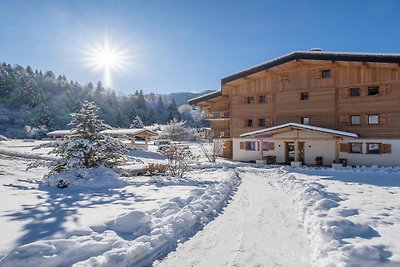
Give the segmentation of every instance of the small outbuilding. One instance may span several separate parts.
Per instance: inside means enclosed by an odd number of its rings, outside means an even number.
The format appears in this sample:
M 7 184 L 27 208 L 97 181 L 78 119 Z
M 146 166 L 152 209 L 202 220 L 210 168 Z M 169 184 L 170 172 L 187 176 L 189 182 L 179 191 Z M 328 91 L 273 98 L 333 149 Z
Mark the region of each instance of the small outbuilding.
M 159 135 L 155 132 L 144 128 L 138 129 L 124 129 L 120 128 L 122 129 L 115 129 L 105 130 L 101 132 L 107 134 L 108 134 L 114 137 L 119 138 L 126 136 L 127 137 L 131 140 L 131 144 L 135 145 L 138 148 L 145 149 L 143 150 L 148 150 L 148 143 L 150 138 Z M 144 144 L 142 143 L 136 143 L 136 142 L 137 137 L 144 140 Z

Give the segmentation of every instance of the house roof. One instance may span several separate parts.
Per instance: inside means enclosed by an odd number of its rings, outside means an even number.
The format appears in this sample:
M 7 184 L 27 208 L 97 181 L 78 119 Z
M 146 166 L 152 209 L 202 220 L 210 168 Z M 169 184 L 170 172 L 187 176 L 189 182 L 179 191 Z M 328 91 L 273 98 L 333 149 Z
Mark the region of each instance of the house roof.
M 320 127 L 315 126 L 296 123 L 286 123 L 288 124 L 284 124 L 264 129 L 250 132 L 240 135 L 240 137 L 248 137 L 257 135 L 263 133 L 267 133 L 286 128 L 290 128 L 290 130 L 295 129 L 300 129 L 314 131 L 330 134 L 338 136 L 350 137 L 354 138 L 358 138 L 358 135 L 354 133 L 343 131 L 336 130 Z
M 247 76 L 261 71 L 266 70 L 291 61 L 300 59 L 319 60 L 341 61 L 364 62 L 392 63 L 400 63 L 400 54 L 378 53 L 369 53 L 347 52 L 340 52 L 318 51 L 295 51 L 288 54 L 275 58 L 271 60 L 230 75 L 226 76 L 221 79 L 221 84 L 223 85 L 227 83 Z
M 210 93 L 188 100 L 188 104 L 192 105 L 196 104 L 200 102 L 206 101 L 217 97 L 222 96 L 222 95 L 221 91 L 218 91 Z
M 147 129 L 141 128 L 143 129 L 125 129 L 122 128 L 118 129 L 111 129 L 102 131 L 102 133 L 113 135 L 138 135 L 144 133 L 146 133 L 150 135 L 157 135 L 157 133 L 153 131 Z
M 45 135 L 50 136 L 63 136 L 73 134 L 74 132 L 70 130 L 57 130 L 49 132 Z

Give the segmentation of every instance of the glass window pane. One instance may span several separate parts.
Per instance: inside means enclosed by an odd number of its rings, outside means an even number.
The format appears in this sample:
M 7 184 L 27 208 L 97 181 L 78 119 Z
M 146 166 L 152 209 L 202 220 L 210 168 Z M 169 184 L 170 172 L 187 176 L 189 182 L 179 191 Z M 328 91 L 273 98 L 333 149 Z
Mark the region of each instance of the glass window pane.
M 368 87 L 368 95 L 378 95 L 379 93 L 379 87 Z
M 349 91 L 349 95 L 352 96 L 360 96 L 360 92 L 359 88 L 350 88 Z
M 361 153 L 362 151 L 362 144 L 360 143 L 352 143 L 351 146 L 351 152 L 356 153 Z
M 379 116 L 377 115 L 369 115 L 368 118 L 368 123 L 371 124 L 379 124 Z
M 359 125 L 361 122 L 361 117 L 357 115 L 355 116 L 351 116 L 351 124 L 354 125 Z
M 379 154 L 380 152 L 380 144 L 378 143 L 369 143 L 371 144 L 367 144 L 368 149 L 368 153 L 373 154 Z

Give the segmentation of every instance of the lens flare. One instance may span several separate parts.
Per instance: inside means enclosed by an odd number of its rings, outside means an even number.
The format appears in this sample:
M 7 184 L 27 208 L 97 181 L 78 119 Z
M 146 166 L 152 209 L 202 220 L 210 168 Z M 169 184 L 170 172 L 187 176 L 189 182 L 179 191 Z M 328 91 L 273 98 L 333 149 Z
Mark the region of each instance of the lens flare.
M 112 87 L 112 74 L 118 71 L 122 71 L 127 68 L 130 58 L 130 54 L 128 50 L 117 46 L 114 44 L 112 44 L 106 37 L 103 42 L 99 44 L 95 44 L 88 48 L 85 58 L 86 65 L 87 67 L 96 71 L 103 71 L 103 84 L 107 87 Z

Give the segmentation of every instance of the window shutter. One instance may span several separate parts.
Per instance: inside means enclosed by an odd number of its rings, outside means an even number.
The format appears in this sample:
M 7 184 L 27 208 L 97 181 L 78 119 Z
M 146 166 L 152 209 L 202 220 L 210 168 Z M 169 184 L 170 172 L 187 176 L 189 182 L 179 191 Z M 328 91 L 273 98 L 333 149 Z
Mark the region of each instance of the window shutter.
M 347 88 L 339 88 L 339 96 L 340 98 L 344 98 L 348 96 L 349 96 L 349 89 Z
M 382 95 L 386 95 L 390 93 L 390 85 L 386 84 L 380 87 L 380 94 Z
M 246 148 L 246 142 L 240 142 L 240 148 L 241 150 L 245 150 Z
M 340 115 L 339 118 L 339 123 L 348 125 L 349 123 L 349 115 Z
M 350 144 L 348 143 L 341 143 L 340 146 L 340 152 L 344 152 L 349 153 L 350 151 Z
M 386 154 L 386 153 L 389 154 L 391 153 L 391 144 L 382 144 L 381 147 L 381 153 Z
M 323 71 L 319 70 L 315 72 L 314 75 L 314 79 L 321 79 L 322 77 L 322 72 Z
M 386 124 L 390 122 L 390 115 L 388 114 L 381 114 L 379 117 L 380 124 Z

